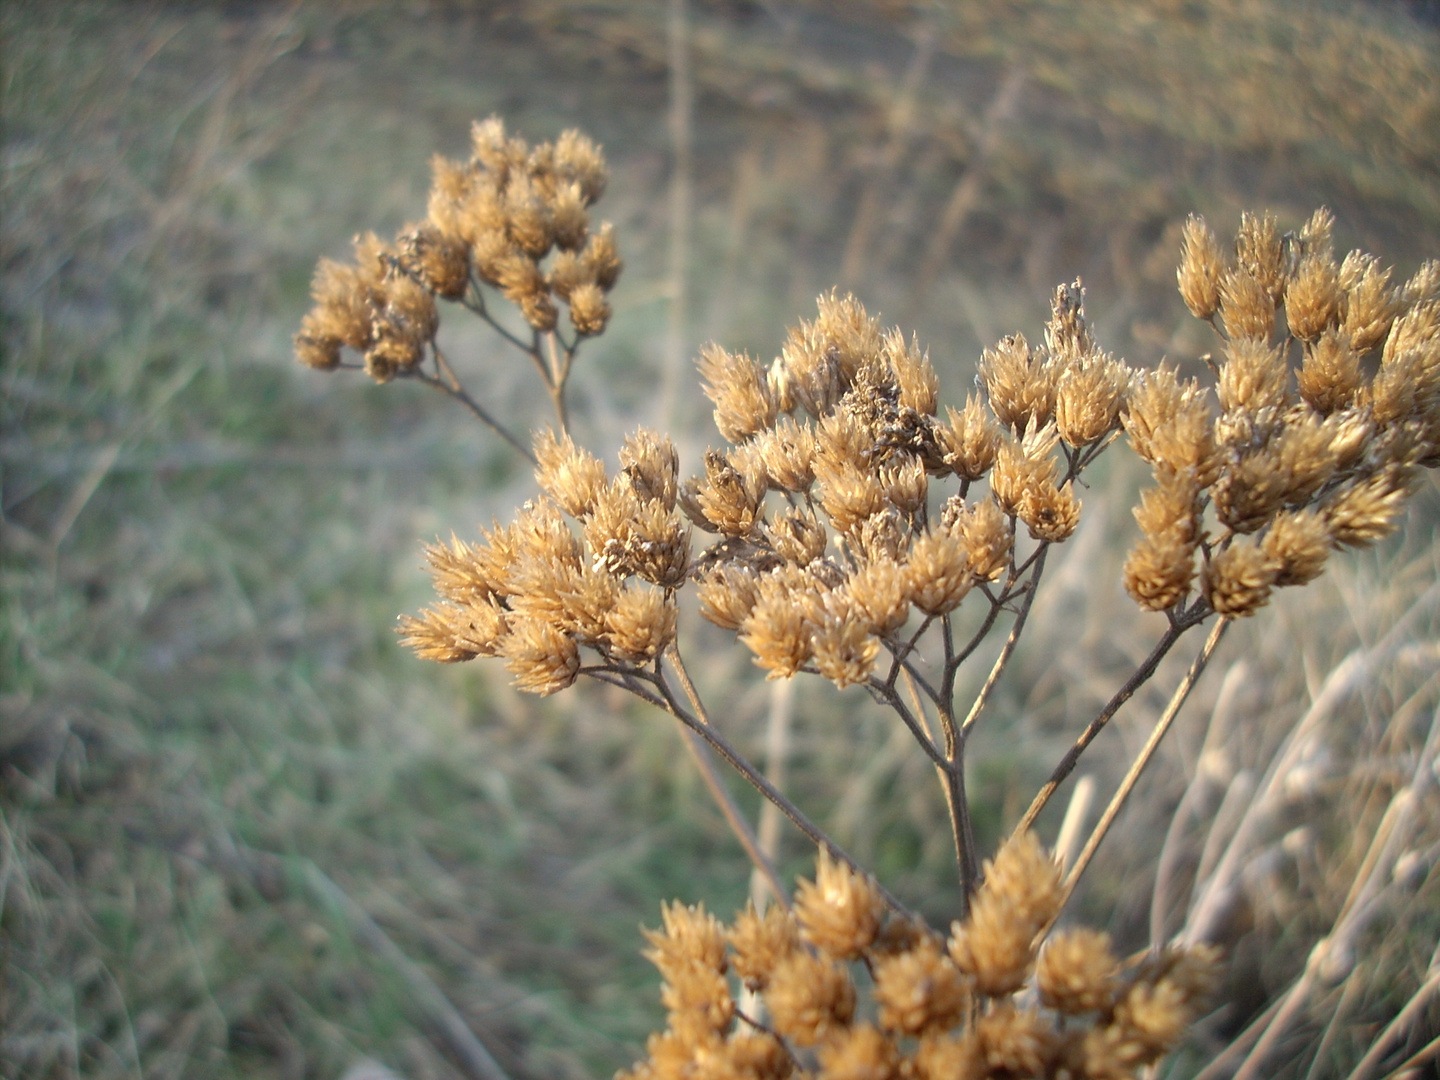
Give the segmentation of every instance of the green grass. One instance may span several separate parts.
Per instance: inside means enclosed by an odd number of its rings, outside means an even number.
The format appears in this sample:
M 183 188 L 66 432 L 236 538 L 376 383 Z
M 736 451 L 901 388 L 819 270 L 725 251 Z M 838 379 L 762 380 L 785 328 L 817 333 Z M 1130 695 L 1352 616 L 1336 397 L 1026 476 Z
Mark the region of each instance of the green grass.
M 636 927 L 674 895 L 730 912 L 744 898 L 745 865 L 662 719 L 593 689 L 542 702 L 516 694 L 491 664 L 441 670 L 396 647 L 393 618 L 427 601 L 418 541 L 508 515 L 532 485 L 503 449 L 438 396 L 299 370 L 288 358 L 316 257 L 341 255 L 357 230 L 391 230 L 422 212 L 431 153 L 462 154 L 470 120 L 495 111 L 535 139 L 577 124 L 606 144 L 614 174 L 602 211 L 617 223 L 627 264 L 611 329 L 584 354 L 573 398 L 581 436 L 605 451 L 648 409 L 666 320 L 663 24 L 649 5 L 518 5 L 492 17 L 461 5 L 421 8 L 10 3 L 1 12 L 4 154 L 0 183 L 3 517 L 0 545 L 0 1060 L 13 1076 L 336 1076 L 367 1054 L 411 1078 L 457 1075 L 414 1014 L 412 991 L 305 882 L 312 863 L 340 885 L 441 988 L 514 1076 L 598 1077 L 632 1061 L 661 1014 Z M 692 332 L 767 355 L 837 275 L 867 184 L 893 193 L 896 209 L 851 285 L 890 319 L 905 314 L 929 342 L 950 398 L 969 382 L 980 345 L 1016 328 L 1034 334 L 1052 284 L 1084 271 L 1107 344 L 1140 360 L 1188 344 L 1172 284 L 1170 224 L 1196 205 L 1215 215 L 1281 195 L 1296 213 L 1329 198 L 1346 235 L 1371 241 L 1405 273 L 1440 249 L 1433 145 L 1389 143 L 1372 114 L 1341 118 L 1339 135 L 1265 157 L 1170 112 L 1157 118 L 1089 92 L 1093 70 L 1064 95 L 1055 53 L 1037 67 L 1039 92 L 1004 139 L 952 258 L 923 297 L 913 282 L 917 245 L 965 166 L 969 118 L 981 114 L 1003 65 L 1038 31 L 1004 21 L 969 54 L 945 34 L 900 166 L 877 171 L 889 111 L 914 47 L 904 25 L 857 7 L 849 22 L 819 18 L 800 50 L 780 45 L 770 15 L 697 6 L 697 205 Z M 792 790 L 892 885 L 943 925 L 954 902 L 942 808 L 924 765 L 875 716 L 829 688 L 800 697 Z M 995 704 L 1024 741 L 996 732 L 980 745 L 981 833 L 993 839 L 1140 638 L 1094 628 L 1137 623 L 1118 586 L 1077 559 Z M 1433 487 L 1405 543 L 1339 563 L 1314 594 L 1286 601 L 1228 644 L 1228 663 L 1252 654 L 1251 709 L 1289 714 L 1355 641 L 1374 640 L 1433 579 Z M 1382 1019 L 1418 975 L 1411 942 L 1433 942 L 1433 873 L 1398 915 L 1354 1015 Z M 1133 938 L 1143 916 L 1120 882 L 1143 872 L 1155 821 L 1139 817 L 1110 843 L 1086 904 Z M 547 418 L 525 370 L 483 335 L 452 318 L 443 333 L 492 377 L 487 391 L 525 426 Z M 1280 909 L 1258 911 L 1245 950 L 1279 988 L 1334 904 L 1333 885 L 1293 942 Z M 1426 686 L 1423 654 L 1353 706 L 1359 731 Z M 1362 8 L 1333 12 L 1434 58 L 1435 35 Z M 1127 528 L 1124 472 L 1085 498 L 1100 534 Z M 746 682 L 727 722 L 758 747 L 765 695 Z M 696 677 L 715 688 L 751 672 L 734 649 Z M 1320 837 L 1342 868 L 1353 865 L 1340 813 Z M 1182 754 L 1156 776 L 1164 809 L 1192 763 Z M 1187 153 L 1163 161 L 1140 143 L 1157 128 Z M 1221 180 L 1198 191 L 1186 177 L 1197 159 Z M 787 841 L 786 873 L 805 871 L 810 853 Z M 1222 680 L 1211 675 L 1191 709 L 1203 717 Z M 681 416 L 708 425 L 693 388 Z M 1433 620 L 1415 638 L 1433 648 Z

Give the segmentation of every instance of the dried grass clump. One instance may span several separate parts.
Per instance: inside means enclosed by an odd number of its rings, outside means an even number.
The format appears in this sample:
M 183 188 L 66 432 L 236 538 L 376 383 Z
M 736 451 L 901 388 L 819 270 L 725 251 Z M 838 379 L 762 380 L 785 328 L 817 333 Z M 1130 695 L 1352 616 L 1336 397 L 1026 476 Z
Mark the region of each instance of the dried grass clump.
M 830 1080 L 857 1077 L 987 1080 L 1023 1076 L 1107 1080 L 1136 1076 L 1175 1046 L 1211 992 L 1218 955 L 1210 946 L 1177 947 L 1123 961 L 1111 954 L 1108 936 L 1084 929 L 1062 931 L 1042 947 L 1042 937 L 1061 906 L 1060 869 L 1030 833 L 1014 836 L 988 864 L 969 919 L 955 922 L 947 939 L 917 920 L 887 911 L 875 886 L 821 854 L 815 881 L 800 881 L 794 910 L 771 906 L 762 917 L 752 904 L 726 929 L 700 907 L 667 906 L 662 931 L 647 931 L 650 958 L 661 971 L 668 1027 L 649 1038 L 646 1058 L 618 1074 L 619 1080 L 650 1080 L 705 1075 L 774 1080 L 802 1074 Z M 753 992 L 745 1009 L 733 994 L 739 985 Z

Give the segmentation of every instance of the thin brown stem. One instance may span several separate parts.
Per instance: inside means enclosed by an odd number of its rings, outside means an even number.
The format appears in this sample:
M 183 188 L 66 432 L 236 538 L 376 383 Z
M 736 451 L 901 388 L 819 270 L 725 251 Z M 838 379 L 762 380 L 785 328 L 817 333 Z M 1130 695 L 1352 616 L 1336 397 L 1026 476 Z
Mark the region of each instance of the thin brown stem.
M 1059 786 L 1072 772 L 1084 752 L 1123 705 L 1154 673 L 1161 661 L 1183 634 L 1195 622 L 1181 619 L 1173 622 L 1148 656 L 1084 730 L 1054 769 L 1050 777 L 1037 794 L 1016 828 L 1016 836 L 1030 829 Z
M 529 447 L 505 427 L 466 392 L 440 350 L 436 346 L 433 350 L 438 368 L 445 376 L 444 378 L 416 369 L 412 377 L 427 385 L 437 389 L 460 402 L 478 419 L 503 439 L 533 465 L 537 462 Z
M 868 877 L 867 871 L 780 792 L 731 744 L 707 720 L 690 713 L 675 696 L 662 669 L 653 675 L 647 675 L 665 700 L 667 711 L 700 736 L 733 768 L 763 796 L 771 801 L 804 834 L 838 861 L 842 862 L 857 873 Z M 898 915 L 907 918 L 912 917 L 908 909 L 876 881 L 876 887 L 885 903 Z
M 1216 623 L 1186 674 L 1172 695 L 1170 700 L 1095 827 L 1064 881 L 1062 906 L 1073 892 L 1079 880 L 1133 789 L 1140 775 L 1148 765 L 1232 621 L 1222 616 Z
M 1027 594 L 1005 643 L 985 683 L 975 698 L 970 710 L 960 726 L 960 736 L 962 741 L 982 713 L 995 686 L 998 682 L 1015 650 L 1033 604 L 1050 546 L 1044 544 L 1036 556 L 1032 556 L 1034 565 L 1029 581 Z
M 557 333 L 552 329 L 544 335 L 547 351 L 547 365 L 550 372 L 548 387 L 557 418 L 557 422 L 562 433 L 568 433 L 568 412 L 564 397 L 565 386 L 568 375 L 568 362 L 562 362 L 557 346 Z

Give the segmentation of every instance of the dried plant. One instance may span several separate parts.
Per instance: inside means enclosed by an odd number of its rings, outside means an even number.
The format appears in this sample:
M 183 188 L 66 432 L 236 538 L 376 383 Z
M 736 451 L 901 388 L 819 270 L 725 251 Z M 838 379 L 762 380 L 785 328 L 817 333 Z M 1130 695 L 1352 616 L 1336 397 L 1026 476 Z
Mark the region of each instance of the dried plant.
M 387 246 L 362 237 L 353 269 L 322 261 L 296 354 L 311 367 L 338 368 L 348 345 L 376 381 L 408 375 L 451 393 L 534 461 L 541 494 L 474 542 L 453 538 L 426 547 L 439 602 L 400 623 L 404 644 L 436 662 L 499 657 L 522 690 L 551 695 L 586 677 L 621 688 L 677 718 L 820 847 L 820 870 L 791 900 L 741 812 L 712 782 L 733 830 L 780 903 L 723 927 L 700 909 L 670 908 L 649 953 L 663 974 L 671 1029 L 653 1038 L 635 1079 L 707 1072 L 778 1079 L 797 1069 L 832 1076 L 1132 1076 L 1174 1046 L 1201 1005 L 1213 954 L 1201 944 L 1120 963 L 1102 936 L 1079 928 L 1045 938 L 1231 622 L 1263 608 L 1275 589 L 1314 581 L 1332 549 L 1370 545 L 1393 530 L 1422 469 L 1440 464 L 1440 262 L 1396 286 L 1374 257 L 1356 251 L 1336 262 L 1327 211 L 1287 234 L 1270 215 L 1245 215 L 1229 251 L 1198 217 L 1186 224 L 1178 282 L 1185 304 L 1221 338 L 1212 381 L 1184 378 L 1174 366 L 1135 371 L 1096 342 L 1079 281 L 1056 289 L 1042 344 L 1007 336 L 981 357 L 977 392 L 942 412 L 938 377 L 919 343 L 879 324 L 852 295 L 824 294 L 770 365 L 710 344 L 698 362 L 723 445 L 682 481 L 677 447 L 665 434 L 640 428 L 626 438 L 614 472 L 568 433 L 562 393 L 579 338 L 603 331 L 619 262 L 609 227 L 590 232 L 586 212 L 605 183 L 600 151 L 575 133 L 531 150 L 493 119 L 475 127 L 475 157 L 467 167 L 437 160 L 429 219 Z M 944 942 L 874 880 L 740 751 L 703 702 L 682 656 L 680 595 L 689 588 L 704 619 L 734 634 L 771 680 L 818 674 L 841 688 L 859 686 L 903 723 L 936 770 L 948 807 L 962 897 L 956 925 Z M 1166 618 L 1152 649 L 1063 755 L 996 857 L 982 866 L 966 784 L 966 747 L 1018 646 L 1053 547 L 1077 530 L 1083 473 L 1122 435 L 1154 472 L 1134 511 L 1141 534 L 1124 565 L 1124 586 L 1140 608 Z M 1032 838 L 1031 826 L 1099 733 L 1189 631 L 1208 623 L 1210 631 L 1080 852 L 1063 870 Z M 534 360 L 554 401 L 558 425 L 525 448 L 462 388 L 436 343 L 436 297 L 461 300 Z M 970 701 L 958 700 L 961 670 L 991 636 L 1004 634 L 999 653 Z M 488 286 L 516 305 L 533 331 L 529 342 L 505 330 L 485 305 Z M 875 1016 L 864 1020 L 850 966 L 867 969 Z M 568 304 L 574 338 L 557 331 L 557 302 Z M 737 1006 L 728 971 L 758 998 Z M 965 604 L 979 610 L 965 639 L 957 615 Z

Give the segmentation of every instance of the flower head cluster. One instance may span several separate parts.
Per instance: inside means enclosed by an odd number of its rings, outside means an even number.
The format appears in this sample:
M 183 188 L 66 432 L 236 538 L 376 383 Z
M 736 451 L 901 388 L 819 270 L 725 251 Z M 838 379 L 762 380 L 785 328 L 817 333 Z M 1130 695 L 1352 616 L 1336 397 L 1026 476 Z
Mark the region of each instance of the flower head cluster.
M 676 635 L 676 590 L 689 573 L 690 529 L 676 511 L 677 454 L 671 441 L 643 428 L 628 438 L 620 451 L 621 470 L 610 479 L 602 461 L 565 438 L 546 432 L 536 439 L 537 478 L 545 495 L 525 505 L 509 526 L 494 525 L 477 545 L 456 539 L 427 546 L 426 555 L 440 601 L 417 616 L 401 617 L 403 642 L 425 658 L 449 663 L 492 655 L 503 659 L 521 689 L 546 695 L 572 685 L 580 671 L 582 646 L 594 650 L 608 666 L 644 665 L 654 660 Z
M 771 907 L 762 915 L 750 906 L 727 928 L 701 908 L 667 907 L 662 930 L 649 932 L 649 957 L 661 971 L 668 1029 L 649 1038 L 646 1056 L 620 1080 L 670 1080 L 707 1075 L 753 1080 L 783 1080 L 787 1077 L 970 1080 L 1018 1076 L 1118 1080 L 1136 1075 L 1177 1044 L 1209 993 L 1215 956 L 1208 948 L 1174 950 L 1127 964 L 1112 955 L 1107 936 L 1085 929 L 1061 931 L 1040 944 L 1062 901 L 1058 867 L 1028 833 L 1008 843 L 990 863 L 969 917 L 944 938 L 919 921 L 888 913 L 875 883 L 822 855 L 814 882 L 801 881 L 793 912 Z M 731 993 L 741 986 L 759 996 L 765 1020 L 739 1012 Z M 854 964 L 863 963 L 872 977 L 868 1005 L 854 978 Z
M 1212 609 L 1226 616 L 1250 615 L 1267 602 L 1273 587 L 1304 584 L 1319 575 L 1332 548 L 1370 544 L 1392 531 L 1422 467 L 1440 464 L 1440 262 L 1428 262 L 1409 282 L 1396 286 L 1374 257 L 1355 250 L 1338 263 L 1332 251 L 1330 214 L 1321 209 L 1295 234 L 1281 234 L 1273 217 L 1244 215 L 1231 253 L 1225 252 L 1201 218 L 1188 221 L 1178 276 L 1181 294 L 1194 315 L 1212 322 L 1225 340 L 1213 392 L 1165 367 L 1137 379 L 1123 418 L 1132 446 L 1153 468 L 1155 480 L 1135 512 L 1143 536 L 1125 564 L 1125 586 L 1143 609 L 1165 611 L 1186 600 L 1199 570 L 1201 591 Z
M 733 445 L 706 453 L 704 473 L 687 481 L 681 505 L 698 528 L 723 537 L 699 560 L 702 613 L 720 626 L 736 631 L 773 679 L 812 669 L 842 686 L 867 680 L 885 643 L 894 643 L 915 614 L 922 622 L 951 613 L 973 587 L 1014 572 L 1017 522 L 1039 543 L 1061 542 L 1074 532 L 1081 512 L 1074 481 L 1117 429 L 1131 375 L 1126 366 L 1098 349 L 1084 318 L 1080 283 L 1057 290 L 1044 346 L 1032 347 L 1019 335 L 986 352 L 980 368 L 984 392 L 939 415 L 938 380 L 926 354 L 897 330 L 885 331 L 851 296 L 822 295 L 817 318 L 792 329 L 780 357 L 768 366 L 711 345 L 699 364 L 720 433 Z M 948 478 L 958 488 L 947 496 L 932 487 Z M 971 499 L 971 485 L 988 478 L 990 489 Z
M 365 371 L 380 383 L 418 367 L 438 325 L 435 298 L 469 302 L 484 310 L 478 282 L 493 287 L 519 308 L 529 326 L 540 332 L 556 329 L 560 305 L 566 305 L 576 337 L 598 335 L 612 314 L 607 298 L 622 268 L 612 226 L 607 223 L 592 231 L 588 210 L 606 188 L 607 168 L 599 147 L 577 131 L 567 131 L 554 142 L 532 146 L 506 132 L 503 122 L 495 116 L 472 127 L 473 156 L 465 163 L 436 157 L 426 220 L 406 226 L 390 245 L 369 234 L 356 239 L 354 266 L 321 260 L 312 288 L 315 302 L 295 339 L 297 359 L 309 366 L 325 370 L 340 367 L 343 345 L 363 355 Z

